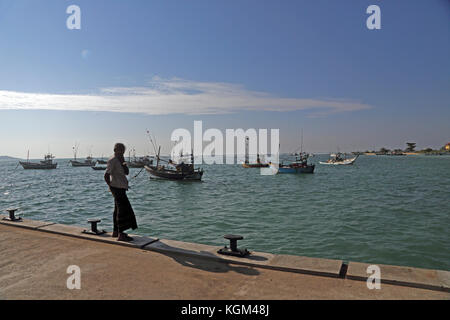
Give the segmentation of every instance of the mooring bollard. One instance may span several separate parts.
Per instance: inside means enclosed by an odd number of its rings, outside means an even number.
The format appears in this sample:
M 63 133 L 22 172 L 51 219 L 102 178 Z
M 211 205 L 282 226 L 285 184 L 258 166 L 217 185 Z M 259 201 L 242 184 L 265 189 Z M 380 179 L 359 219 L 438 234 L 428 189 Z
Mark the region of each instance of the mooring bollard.
M 15 212 L 19 210 L 19 208 L 9 208 L 4 211 L 10 212 L 9 213 L 9 217 L 3 218 L 3 220 L 12 221 L 20 221 L 23 219 L 20 217 L 15 217 Z
M 104 230 L 98 230 L 97 227 L 97 223 L 101 222 L 101 220 L 99 219 L 90 219 L 86 220 L 91 224 L 91 230 L 83 230 L 82 233 L 90 234 L 99 235 L 106 233 L 106 231 Z
M 339 274 L 339 278 L 345 278 L 347 273 L 348 269 L 349 262 L 347 261 L 343 261 L 341 265 L 340 271 Z
M 224 238 L 229 240 L 230 242 L 230 249 L 226 246 L 218 251 L 219 254 L 230 255 L 234 256 L 243 257 L 250 254 L 250 252 L 246 249 L 238 249 L 237 245 L 237 241 L 240 240 L 244 239 L 241 235 L 237 235 L 228 234 L 224 236 Z

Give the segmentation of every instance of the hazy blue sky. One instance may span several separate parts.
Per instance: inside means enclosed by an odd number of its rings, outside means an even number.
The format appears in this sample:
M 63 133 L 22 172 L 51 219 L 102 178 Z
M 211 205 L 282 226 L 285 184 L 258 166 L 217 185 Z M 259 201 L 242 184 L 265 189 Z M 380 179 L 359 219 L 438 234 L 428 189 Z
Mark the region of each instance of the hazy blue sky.
M 71 157 L 74 142 L 80 142 L 79 156 L 85 156 L 90 149 L 96 156 L 111 154 L 113 143 L 120 140 L 141 154 L 151 152 L 146 129 L 155 134 L 165 153 L 170 151 L 170 133 L 177 128 L 193 129 L 193 120 L 203 120 L 203 128 L 280 128 L 281 152 L 291 152 L 300 146 L 300 132 L 303 127 L 305 150 L 312 152 L 344 151 L 404 147 L 407 141 L 416 141 L 419 147 L 440 147 L 450 140 L 450 0 L 400 1 L 355 0 L 301 1 L 212 0 L 204 1 L 124 1 L 0 0 L 0 153 L 24 158 L 29 148 L 32 157 L 40 157 L 49 150 L 59 157 Z M 381 7 L 381 30 L 367 30 L 367 7 L 373 3 Z M 68 30 L 66 8 L 73 3 L 81 7 L 81 30 Z

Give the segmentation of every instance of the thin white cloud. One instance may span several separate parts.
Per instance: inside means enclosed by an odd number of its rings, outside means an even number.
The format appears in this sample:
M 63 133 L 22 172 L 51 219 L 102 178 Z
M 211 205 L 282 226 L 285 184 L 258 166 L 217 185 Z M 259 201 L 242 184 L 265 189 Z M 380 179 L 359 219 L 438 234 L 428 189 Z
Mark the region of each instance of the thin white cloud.
M 34 93 L 0 90 L 0 109 L 57 110 L 140 113 L 152 115 L 171 114 L 188 114 L 192 115 L 233 113 L 240 111 L 285 111 L 308 110 L 316 115 L 369 109 L 370 106 L 357 101 L 337 99 L 306 99 L 278 97 L 267 93 L 248 90 L 238 85 L 226 83 L 196 82 L 174 78 L 167 80 L 155 77 L 146 87 L 119 87 L 101 88 L 97 94 L 66 94 Z

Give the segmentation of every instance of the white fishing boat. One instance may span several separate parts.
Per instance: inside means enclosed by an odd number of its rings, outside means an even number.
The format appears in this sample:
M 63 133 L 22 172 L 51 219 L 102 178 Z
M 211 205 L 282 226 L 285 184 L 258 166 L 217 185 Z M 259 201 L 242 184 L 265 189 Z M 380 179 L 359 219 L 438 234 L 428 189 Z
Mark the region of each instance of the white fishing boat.
M 338 154 L 332 154 L 330 155 L 330 159 L 325 162 L 321 161 L 319 162 L 320 164 L 331 165 L 352 165 L 356 160 L 359 156 L 359 155 L 354 156 L 356 157 L 350 158 L 344 158 L 342 154 L 340 153 L 336 153 Z
M 54 156 L 52 154 L 48 154 L 44 156 L 44 160 L 43 160 L 38 163 L 29 162 L 29 154 L 28 152 L 27 160 L 26 162 L 20 161 L 19 162 L 20 165 L 25 169 L 56 169 L 57 165 L 57 163 L 53 163 Z
M 97 161 L 94 160 L 90 154 L 84 161 L 81 161 L 77 160 L 77 153 L 79 145 L 80 144 L 76 144 L 73 148 L 74 155 L 74 159 L 69 161 L 73 167 L 91 167 L 95 166 Z
M 70 160 L 70 164 L 71 163 L 73 167 L 91 167 L 95 166 L 96 162 L 91 156 L 89 156 L 83 161 L 79 161 L 75 159 L 74 160 Z
M 101 159 L 97 159 L 96 163 L 99 164 L 107 164 L 107 160 L 104 160 L 103 155 L 102 155 Z

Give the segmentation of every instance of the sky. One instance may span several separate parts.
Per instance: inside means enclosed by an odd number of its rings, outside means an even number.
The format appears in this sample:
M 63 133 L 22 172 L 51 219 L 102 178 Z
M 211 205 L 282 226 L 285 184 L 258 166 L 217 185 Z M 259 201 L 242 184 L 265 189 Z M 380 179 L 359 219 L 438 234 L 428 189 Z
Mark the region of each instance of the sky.
M 73 157 L 73 145 L 79 144 L 78 157 L 111 155 L 114 142 L 122 142 L 139 154 L 155 153 L 145 132 L 150 131 L 162 147 L 162 154 L 168 154 L 173 146 L 170 137 L 173 130 L 182 127 L 193 132 L 194 120 L 203 120 L 203 128 L 232 129 L 280 129 L 280 152 L 292 152 L 299 149 L 303 130 L 303 150 L 314 153 L 326 152 L 405 148 L 407 142 L 417 142 L 417 148 L 440 148 L 450 140 L 450 0 L 396 1 L 365 0 L 319 1 L 286 0 L 282 1 L 163 0 L 127 1 L 0 0 L 0 154 L 24 158 L 30 149 L 30 157 L 39 158 L 49 151 L 59 158 Z M 368 7 L 375 4 L 381 8 L 381 29 L 369 30 L 366 25 Z M 68 10 L 70 4 L 80 7 L 80 29 L 67 29 Z

